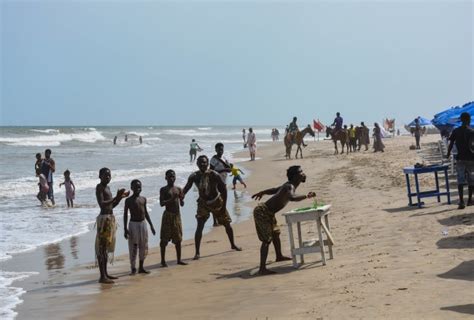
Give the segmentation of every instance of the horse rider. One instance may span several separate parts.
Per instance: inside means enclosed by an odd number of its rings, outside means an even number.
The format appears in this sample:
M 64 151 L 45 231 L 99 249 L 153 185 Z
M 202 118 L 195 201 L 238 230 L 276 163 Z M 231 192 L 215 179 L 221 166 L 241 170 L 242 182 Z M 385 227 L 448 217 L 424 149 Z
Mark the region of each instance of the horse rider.
M 343 126 L 343 118 L 341 117 L 339 112 L 336 113 L 336 119 L 335 117 L 333 124 L 331 125 L 335 127 L 334 134 L 337 134 L 338 131 L 342 130 Z
M 288 134 L 292 135 L 291 136 L 291 139 L 293 143 L 296 136 L 296 133 L 299 131 L 298 126 L 296 122 L 297 122 L 297 117 L 293 117 L 293 118 L 292 122 L 288 125 Z

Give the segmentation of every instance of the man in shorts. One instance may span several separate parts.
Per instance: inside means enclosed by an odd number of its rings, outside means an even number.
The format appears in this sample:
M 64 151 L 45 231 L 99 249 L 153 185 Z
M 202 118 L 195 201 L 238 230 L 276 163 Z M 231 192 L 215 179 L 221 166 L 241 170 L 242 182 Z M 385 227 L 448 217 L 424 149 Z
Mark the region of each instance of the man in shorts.
M 471 117 L 469 113 L 464 112 L 460 115 L 462 124 L 461 126 L 453 130 L 449 138 L 450 143 L 448 147 L 447 156 L 449 159 L 454 143 L 458 151 L 456 158 L 457 182 L 458 186 L 459 202 L 458 209 L 464 209 L 465 205 L 463 196 L 464 186 L 468 185 L 469 196 L 467 205 L 472 205 L 472 195 L 474 188 L 474 155 L 470 148 L 470 138 L 474 135 L 474 131 L 470 127 Z
M 167 185 L 160 189 L 160 206 L 165 207 L 165 210 L 162 217 L 161 230 L 160 234 L 161 264 L 162 267 L 168 267 L 165 259 L 166 247 L 170 240 L 174 243 L 177 256 L 177 265 L 188 265 L 181 258 L 182 226 L 180 207 L 184 205 L 183 197 L 184 196 L 181 188 L 174 185 L 177 176 L 173 170 L 167 170 L 165 174 Z
M 232 249 L 238 251 L 243 250 L 235 244 L 233 230 L 231 226 L 231 219 L 226 208 L 227 198 L 227 191 L 226 186 L 221 177 L 216 171 L 208 169 L 209 163 L 207 156 L 201 154 L 196 161 L 199 170 L 192 173 L 189 177 L 186 185 L 183 190 L 183 199 L 194 183 L 199 190 L 199 197 L 197 201 L 197 212 L 196 216 L 197 222 L 197 228 L 195 234 L 195 252 L 194 260 L 200 259 L 200 245 L 202 237 L 202 232 L 206 222 L 209 219 L 211 211 L 218 222 L 224 226 Z
M 299 201 L 315 197 L 315 192 L 310 192 L 306 195 L 296 195 L 295 191 L 299 184 L 306 182 L 306 176 L 303 172 L 300 166 L 291 166 L 287 171 L 287 175 L 288 181 L 282 185 L 277 187 L 264 190 L 253 195 L 252 198 L 259 201 L 265 195 L 274 195 L 264 203 L 259 203 L 253 212 L 257 234 L 260 241 L 262 242 L 260 252 L 260 263 L 259 274 L 262 275 L 274 274 L 276 272 L 266 269 L 266 262 L 270 243 L 273 243 L 276 254 L 276 261 L 283 261 L 291 259 L 282 255 L 281 249 L 280 232 L 275 216 L 276 213 L 285 207 L 288 202 L 293 201 Z

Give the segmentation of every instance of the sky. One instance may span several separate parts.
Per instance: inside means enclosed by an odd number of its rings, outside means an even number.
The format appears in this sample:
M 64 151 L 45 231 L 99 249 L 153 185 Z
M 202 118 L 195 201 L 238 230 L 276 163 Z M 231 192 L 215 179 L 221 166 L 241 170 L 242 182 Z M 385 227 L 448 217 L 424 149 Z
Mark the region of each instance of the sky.
M 472 0 L 462 1 L 358 1 L 354 0 L 318 1 L 107 1 L 24 1 L 0 0 L 0 126 L 134 125 L 285 125 L 296 115 L 301 126 L 315 118 L 329 124 L 339 110 L 347 123 L 382 121 L 385 117 L 396 118 L 398 124 L 407 123 L 417 116 L 430 118 L 439 111 L 474 100 L 474 44 L 473 31 L 474 4 Z

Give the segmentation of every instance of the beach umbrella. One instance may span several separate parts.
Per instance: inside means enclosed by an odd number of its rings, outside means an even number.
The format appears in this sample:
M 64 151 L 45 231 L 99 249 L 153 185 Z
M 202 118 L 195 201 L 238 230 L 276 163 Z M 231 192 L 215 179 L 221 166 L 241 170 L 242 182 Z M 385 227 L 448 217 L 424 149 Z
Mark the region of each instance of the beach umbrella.
M 460 117 L 461 113 L 466 112 L 470 114 L 472 119 L 474 116 L 474 102 L 469 102 L 461 106 L 452 107 L 436 114 L 435 115 L 432 121 L 433 125 L 437 127 L 438 129 L 452 131 L 455 127 L 459 127 L 461 124 Z M 471 122 L 472 127 L 474 124 L 474 118 Z
M 418 119 L 419 121 L 419 125 L 421 126 L 425 126 L 432 125 L 432 123 L 431 121 L 427 119 L 422 117 L 418 117 L 408 124 L 409 127 L 415 127 L 416 125 L 415 120 Z

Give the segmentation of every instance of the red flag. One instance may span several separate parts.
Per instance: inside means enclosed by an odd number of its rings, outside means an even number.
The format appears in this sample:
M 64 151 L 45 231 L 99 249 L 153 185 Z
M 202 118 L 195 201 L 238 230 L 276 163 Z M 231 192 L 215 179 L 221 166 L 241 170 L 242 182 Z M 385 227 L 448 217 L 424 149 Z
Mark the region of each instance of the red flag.
M 313 125 L 314 129 L 319 131 L 320 132 L 322 131 L 324 127 L 319 120 L 317 121 L 316 122 L 313 118 Z

